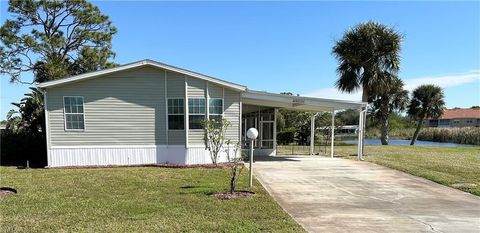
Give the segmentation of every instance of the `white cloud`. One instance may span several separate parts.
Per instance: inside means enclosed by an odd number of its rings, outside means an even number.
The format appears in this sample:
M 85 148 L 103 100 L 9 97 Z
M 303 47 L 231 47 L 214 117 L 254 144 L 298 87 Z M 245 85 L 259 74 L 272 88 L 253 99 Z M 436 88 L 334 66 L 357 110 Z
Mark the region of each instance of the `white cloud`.
M 480 70 L 475 70 L 463 73 L 452 74 L 437 76 L 431 76 L 408 79 L 404 79 L 405 85 L 406 90 L 411 91 L 420 85 L 427 84 L 433 84 L 438 85 L 443 88 L 448 88 L 458 86 L 469 83 L 480 82 Z M 343 93 L 339 91 L 335 88 L 323 88 L 316 90 L 302 94 L 304 96 L 309 96 L 314 97 L 334 99 L 347 100 L 360 101 L 361 99 L 362 91 L 360 90 L 354 93 Z
M 447 88 L 480 81 L 480 70 L 476 70 L 468 72 L 455 74 L 443 75 L 439 76 L 423 77 L 403 80 L 405 81 L 405 89 L 411 91 L 415 88 L 421 85 L 426 84 L 433 84 L 438 85 L 443 88 Z

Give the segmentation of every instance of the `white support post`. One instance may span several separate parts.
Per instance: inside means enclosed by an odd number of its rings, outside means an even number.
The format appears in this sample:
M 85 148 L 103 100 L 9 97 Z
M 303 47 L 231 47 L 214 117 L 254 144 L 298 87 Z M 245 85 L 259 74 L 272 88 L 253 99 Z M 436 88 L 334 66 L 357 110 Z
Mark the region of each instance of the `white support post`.
M 310 155 L 313 155 L 314 153 L 314 144 L 315 128 L 315 118 L 316 114 L 313 114 L 311 117 L 311 126 L 310 143 Z
M 335 157 L 334 156 L 334 138 L 335 134 L 334 136 L 335 124 L 335 110 L 332 110 L 332 117 L 331 134 L 331 158 Z
M 277 154 L 277 123 L 276 124 L 277 120 L 277 115 L 278 109 L 276 108 L 274 108 L 274 114 L 273 131 L 273 142 L 274 156 L 278 155 Z
M 363 160 L 363 142 L 365 125 L 366 111 L 367 110 L 360 109 L 359 119 L 358 130 L 358 135 L 357 152 L 358 160 Z
M 362 140 L 361 155 L 361 157 L 362 155 L 361 160 L 363 160 L 364 144 L 365 142 L 366 120 L 367 114 L 367 110 L 365 110 L 367 109 L 363 110 L 362 129 Z
M 361 147 L 362 149 L 362 135 L 363 127 L 362 129 L 363 122 L 362 124 L 363 118 L 363 111 L 364 110 L 360 109 L 359 114 L 358 133 L 357 131 L 358 135 L 357 152 L 358 161 L 359 160 L 361 160 L 362 154 Z

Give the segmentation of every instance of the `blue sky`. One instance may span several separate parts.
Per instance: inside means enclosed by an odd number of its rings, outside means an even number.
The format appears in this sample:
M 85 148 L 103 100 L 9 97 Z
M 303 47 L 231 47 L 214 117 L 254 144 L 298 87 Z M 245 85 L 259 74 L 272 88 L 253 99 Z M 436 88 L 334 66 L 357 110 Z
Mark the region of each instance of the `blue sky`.
M 361 22 L 374 20 L 394 27 L 404 35 L 400 76 L 409 90 L 423 83 L 434 83 L 445 88 L 447 107 L 468 107 L 480 104 L 480 2 L 446 2 L 138 2 L 120 1 L 112 2 L 92 2 L 111 18 L 118 31 L 113 41 L 113 48 L 117 54 L 114 61 L 121 64 L 148 58 L 245 85 L 252 89 L 279 92 L 285 91 L 319 97 L 360 100 L 360 94 L 347 95 L 337 92 L 334 88 L 337 62 L 331 54 L 332 47 L 347 29 Z M 23 85 L 9 83 L 7 78 L 1 77 L 1 100 L 0 119 L 4 119 L 7 111 L 14 107 L 9 103 L 19 100 L 28 89 Z M 1 1 L 0 16 L 2 25 L 7 16 L 7 2 Z

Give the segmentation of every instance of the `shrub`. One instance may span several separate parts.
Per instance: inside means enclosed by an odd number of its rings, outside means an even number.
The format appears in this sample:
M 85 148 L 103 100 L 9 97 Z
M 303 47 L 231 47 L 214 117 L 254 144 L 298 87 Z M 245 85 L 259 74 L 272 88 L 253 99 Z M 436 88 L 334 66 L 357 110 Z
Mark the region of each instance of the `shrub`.
M 280 145 L 287 145 L 294 142 L 295 138 L 295 130 L 293 129 L 288 129 L 284 131 L 282 131 L 277 133 L 277 143 Z
M 7 129 L 1 131 L 1 145 L 0 164 L 3 166 L 26 166 L 26 161 L 29 160 L 29 165 L 32 167 L 43 167 L 47 165 L 47 156 L 45 138 L 40 134 L 35 135 L 24 132 L 13 132 Z

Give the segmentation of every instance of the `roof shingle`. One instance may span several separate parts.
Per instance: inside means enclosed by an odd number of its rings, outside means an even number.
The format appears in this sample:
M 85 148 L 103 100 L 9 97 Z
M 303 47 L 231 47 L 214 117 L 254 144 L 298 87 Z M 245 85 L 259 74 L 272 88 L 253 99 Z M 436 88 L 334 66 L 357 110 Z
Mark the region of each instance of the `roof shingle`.
M 443 114 L 439 119 L 456 119 L 475 118 L 480 118 L 480 108 L 471 109 L 473 108 L 466 109 L 462 109 L 458 108 L 460 109 L 446 109 Z

